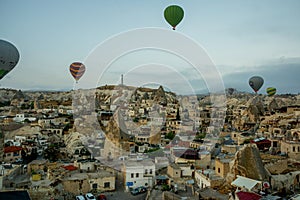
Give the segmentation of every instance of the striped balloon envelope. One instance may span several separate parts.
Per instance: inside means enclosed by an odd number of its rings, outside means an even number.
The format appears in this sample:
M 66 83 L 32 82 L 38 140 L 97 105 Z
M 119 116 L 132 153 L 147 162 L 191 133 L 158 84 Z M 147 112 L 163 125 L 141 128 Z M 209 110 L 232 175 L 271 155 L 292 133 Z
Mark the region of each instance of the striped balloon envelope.
M 266 91 L 268 95 L 268 96 L 272 96 L 276 94 L 276 88 L 272 87 L 268 87 L 266 90 Z
M 85 65 L 80 62 L 73 62 L 70 66 L 69 70 L 70 70 L 71 75 L 73 76 L 76 81 L 77 83 L 78 81 L 81 77 L 82 77 L 85 72 L 86 68 Z

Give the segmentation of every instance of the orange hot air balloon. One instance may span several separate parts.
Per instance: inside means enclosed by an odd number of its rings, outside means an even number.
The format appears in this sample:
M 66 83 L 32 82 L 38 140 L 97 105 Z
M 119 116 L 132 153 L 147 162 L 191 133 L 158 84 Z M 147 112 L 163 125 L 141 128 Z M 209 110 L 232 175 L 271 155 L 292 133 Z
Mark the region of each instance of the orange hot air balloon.
M 81 77 L 82 77 L 85 72 L 86 68 L 85 65 L 80 62 L 73 62 L 70 66 L 69 70 L 70 70 L 71 75 L 73 76 L 76 81 L 76 84 Z

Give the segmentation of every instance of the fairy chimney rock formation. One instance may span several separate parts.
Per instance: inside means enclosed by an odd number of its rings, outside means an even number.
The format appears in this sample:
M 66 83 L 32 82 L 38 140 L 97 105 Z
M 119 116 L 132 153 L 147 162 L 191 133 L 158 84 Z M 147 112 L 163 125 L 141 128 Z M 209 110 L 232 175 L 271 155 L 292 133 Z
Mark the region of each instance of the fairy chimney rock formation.
M 247 144 L 240 150 L 236 153 L 235 158 L 232 165 L 230 175 L 231 173 L 231 179 L 237 176 L 238 175 L 247 177 L 252 179 L 264 181 L 264 180 L 268 180 L 269 176 L 268 172 L 265 168 L 261 159 L 259 151 L 256 145 L 254 144 Z M 230 181 L 234 181 L 232 180 L 227 180 Z

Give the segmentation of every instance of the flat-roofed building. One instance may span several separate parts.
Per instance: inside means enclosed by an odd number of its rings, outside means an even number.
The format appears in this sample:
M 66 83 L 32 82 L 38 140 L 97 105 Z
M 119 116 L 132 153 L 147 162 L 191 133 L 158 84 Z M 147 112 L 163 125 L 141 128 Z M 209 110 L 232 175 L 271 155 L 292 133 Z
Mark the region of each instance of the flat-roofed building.
M 155 174 L 155 166 L 154 162 L 150 159 L 147 159 L 143 160 L 128 160 L 124 162 L 124 183 L 127 191 L 130 188 L 134 188 L 142 186 L 151 187 L 153 186 Z
M 230 170 L 230 161 L 231 163 L 232 159 L 216 159 L 215 162 L 215 173 L 223 178 L 225 178 L 226 177 Z
M 197 170 L 195 173 L 195 180 L 200 189 L 202 189 L 208 187 L 213 188 L 217 188 L 222 185 L 223 181 L 223 178 L 215 173 L 215 171 L 211 169 L 207 169 L 205 170 Z

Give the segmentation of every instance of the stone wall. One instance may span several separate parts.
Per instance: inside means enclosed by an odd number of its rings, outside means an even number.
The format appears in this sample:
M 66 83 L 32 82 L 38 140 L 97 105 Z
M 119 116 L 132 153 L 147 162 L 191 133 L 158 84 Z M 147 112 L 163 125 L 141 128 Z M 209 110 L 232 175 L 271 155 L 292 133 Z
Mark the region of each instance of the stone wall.
M 90 183 L 89 185 L 88 180 L 66 180 L 62 183 L 65 191 L 72 193 L 75 195 L 79 195 L 81 193 L 79 192 L 84 193 L 90 192 L 91 188 L 90 187 Z
M 277 162 L 268 164 L 265 166 L 268 171 L 272 174 L 280 174 L 284 172 L 284 171 L 288 169 L 288 160 L 286 159 L 284 160 L 278 160 Z
M 216 174 L 222 177 L 223 178 L 225 178 L 229 171 L 230 171 L 229 162 L 227 161 L 225 162 L 221 160 L 217 159 L 215 161 L 215 170 Z
M 288 141 L 282 141 L 281 144 L 281 152 L 283 152 L 287 153 L 288 157 L 296 160 L 300 160 L 300 142 Z

